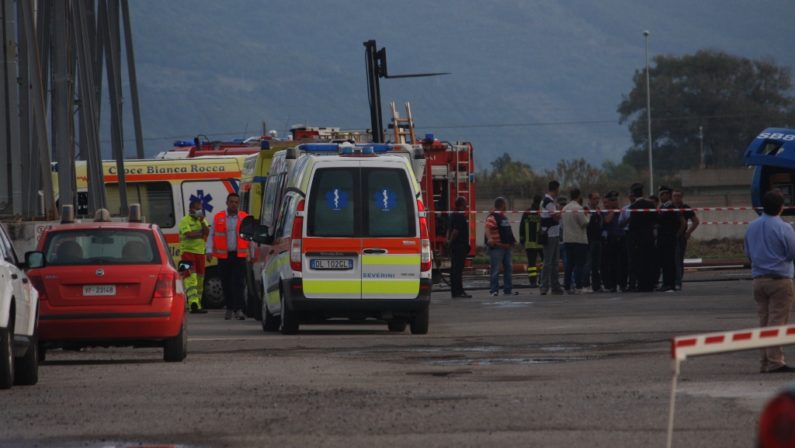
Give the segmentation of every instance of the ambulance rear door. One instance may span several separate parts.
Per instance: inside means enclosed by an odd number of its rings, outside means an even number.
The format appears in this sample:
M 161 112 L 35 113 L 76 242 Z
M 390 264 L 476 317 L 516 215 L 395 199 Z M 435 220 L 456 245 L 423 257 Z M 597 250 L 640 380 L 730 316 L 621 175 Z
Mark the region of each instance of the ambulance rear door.
M 303 288 L 305 297 L 312 299 L 362 299 L 361 271 L 361 235 L 362 206 L 359 192 L 361 188 L 359 161 L 347 160 L 342 163 L 319 163 L 314 172 L 305 205 L 304 232 L 302 244 L 303 259 L 302 265 Z
M 362 299 L 413 299 L 418 296 L 420 284 L 421 249 L 416 200 L 412 186 L 411 174 L 405 164 L 397 161 L 374 164 L 362 163 L 361 173 L 362 217 Z

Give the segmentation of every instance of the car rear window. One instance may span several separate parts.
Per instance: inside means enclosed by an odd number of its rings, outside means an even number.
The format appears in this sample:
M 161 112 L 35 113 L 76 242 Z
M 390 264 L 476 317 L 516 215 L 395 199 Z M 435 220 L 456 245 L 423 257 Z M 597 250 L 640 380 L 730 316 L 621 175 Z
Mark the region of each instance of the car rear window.
M 151 232 L 140 230 L 102 229 L 76 230 L 60 231 L 49 234 L 44 249 L 47 265 L 77 265 L 110 264 L 126 265 L 141 264 L 160 264 L 160 257 L 155 241 Z
M 412 237 L 416 235 L 416 222 L 414 208 L 414 202 L 406 171 L 400 169 L 378 168 L 363 168 L 363 175 L 365 186 L 363 191 L 366 199 L 366 205 L 364 214 L 366 223 L 364 231 L 367 237 Z
M 316 170 L 311 188 L 308 211 L 307 232 L 309 236 L 336 237 L 351 237 L 356 235 L 356 217 L 358 210 L 357 190 L 355 187 L 358 182 L 358 176 L 359 168 L 324 168 Z

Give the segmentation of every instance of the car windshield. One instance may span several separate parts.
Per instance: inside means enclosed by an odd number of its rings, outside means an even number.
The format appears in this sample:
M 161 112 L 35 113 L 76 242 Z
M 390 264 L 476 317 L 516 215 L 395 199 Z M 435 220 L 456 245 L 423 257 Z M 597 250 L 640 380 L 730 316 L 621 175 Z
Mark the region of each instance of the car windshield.
M 48 265 L 55 265 L 126 264 L 160 264 L 160 257 L 151 231 L 139 230 L 115 229 L 83 229 L 59 231 L 49 234 L 46 242 L 44 251 Z

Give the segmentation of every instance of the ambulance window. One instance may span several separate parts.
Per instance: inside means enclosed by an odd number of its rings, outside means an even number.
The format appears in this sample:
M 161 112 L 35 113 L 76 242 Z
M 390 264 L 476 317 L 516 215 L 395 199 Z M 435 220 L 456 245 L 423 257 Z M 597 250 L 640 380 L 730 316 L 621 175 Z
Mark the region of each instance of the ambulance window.
M 293 209 L 292 211 L 293 197 L 286 197 L 284 203 L 277 227 L 275 230 L 274 235 L 278 237 L 286 237 L 290 236 L 295 214 Z
M 137 183 L 127 183 L 127 200 L 128 204 L 137 203 L 141 203 L 142 213 L 147 222 L 154 223 L 163 228 L 170 228 L 175 226 L 174 204 L 171 184 L 167 182 L 139 182 Z M 113 214 L 118 213 L 120 206 L 119 190 L 117 184 L 107 184 L 106 189 L 107 207 Z
M 250 212 L 249 204 L 250 196 L 250 192 L 248 191 L 241 191 L 240 194 L 240 204 L 239 208 L 244 211 L 249 212 Z
M 399 169 L 377 168 L 365 168 L 363 171 L 365 183 L 363 202 L 366 204 L 364 213 L 366 224 L 365 235 L 372 237 L 409 237 L 416 236 L 414 202 L 406 171 Z
M 275 211 L 278 210 L 276 207 L 277 194 L 280 189 L 279 186 L 279 176 L 272 175 L 268 177 L 263 197 L 263 201 L 261 209 L 261 224 L 270 227 L 275 223 Z
M 355 218 L 358 206 L 355 186 L 359 168 L 321 168 L 315 172 L 310 190 L 307 223 L 307 232 L 309 236 L 338 237 L 351 237 L 356 235 Z

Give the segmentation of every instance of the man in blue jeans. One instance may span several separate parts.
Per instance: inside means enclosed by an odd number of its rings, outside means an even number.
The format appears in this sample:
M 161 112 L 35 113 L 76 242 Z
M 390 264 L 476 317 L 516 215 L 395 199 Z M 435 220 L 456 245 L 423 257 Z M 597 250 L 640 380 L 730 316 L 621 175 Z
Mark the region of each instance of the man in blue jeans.
M 507 207 L 507 201 L 502 197 L 497 197 L 494 202 L 494 209 L 487 218 L 485 227 L 486 239 L 490 260 L 490 292 L 492 296 L 498 296 L 499 286 L 499 275 L 500 267 L 503 268 L 504 285 L 503 290 L 505 295 L 516 295 L 519 293 L 512 291 L 512 248 L 516 241 L 509 221 L 505 214 Z

